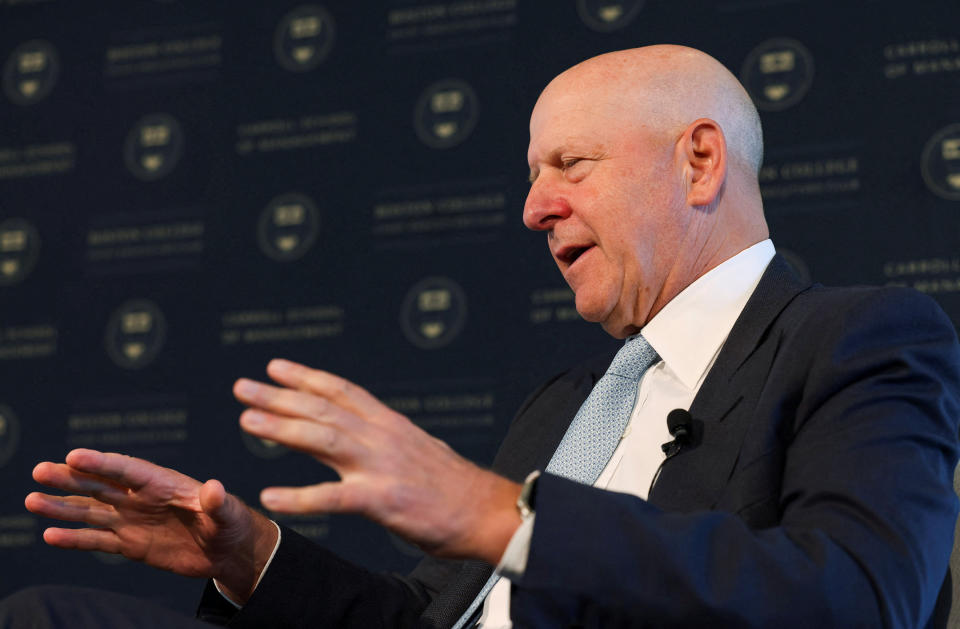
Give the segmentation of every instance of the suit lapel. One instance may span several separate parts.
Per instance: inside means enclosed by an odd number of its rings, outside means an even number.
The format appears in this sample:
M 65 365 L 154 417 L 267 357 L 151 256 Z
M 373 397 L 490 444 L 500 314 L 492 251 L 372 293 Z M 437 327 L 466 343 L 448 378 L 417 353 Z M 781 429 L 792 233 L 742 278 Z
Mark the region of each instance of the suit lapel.
M 733 470 L 744 437 L 753 417 L 753 410 L 778 346 L 778 340 L 767 335 L 771 325 L 791 300 L 808 286 L 797 278 L 783 258 L 778 255 L 773 258 L 732 330 L 690 408 L 694 423 L 694 446 L 681 452 L 666 462 L 649 498 L 650 502 L 666 510 L 684 512 L 712 507 Z

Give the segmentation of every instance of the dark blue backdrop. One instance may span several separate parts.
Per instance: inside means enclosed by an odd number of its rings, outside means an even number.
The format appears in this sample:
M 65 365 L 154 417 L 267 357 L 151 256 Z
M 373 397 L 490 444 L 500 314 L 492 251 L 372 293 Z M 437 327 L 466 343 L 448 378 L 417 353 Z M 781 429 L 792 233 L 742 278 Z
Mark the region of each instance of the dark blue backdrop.
M 215 476 L 254 505 L 263 485 L 328 479 L 331 473 L 310 459 L 241 435 L 229 386 L 240 375 L 259 377 L 271 357 L 288 356 L 353 378 L 473 459 L 488 462 L 523 396 L 545 377 L 613 342 L 580 318 L 539 234 L 525 233 L 520 220 L 526 185 L 527 118 L 539 91 L 553 75 L 583 58 L 614 49 L 664 42 L 691 44 L 715 55 L 746 83 L 761 110 L 768 144 L 762 186 L 775 242 L 799 270 L 827 283 L 904 283 L 934 295 L 956 321 L 960 319 L 960 10 L 955 0 L 925 2 L 774 0 L 465 0 L 350 2 L 119 0 L 0 0 L 0 474 L 1 595 L 28 584 L 66 581 L 142 594 L 189 611 L 200 584 L 110 557 L 52 550 L 39 541 L 45 522 L 23 511 L 32 465 L 82 445 L 144 456 L 202 479 Z M 371 523 L 346 517 L 284 519 L 309 536 L 368 566 L 404 571 L 418 553 Z

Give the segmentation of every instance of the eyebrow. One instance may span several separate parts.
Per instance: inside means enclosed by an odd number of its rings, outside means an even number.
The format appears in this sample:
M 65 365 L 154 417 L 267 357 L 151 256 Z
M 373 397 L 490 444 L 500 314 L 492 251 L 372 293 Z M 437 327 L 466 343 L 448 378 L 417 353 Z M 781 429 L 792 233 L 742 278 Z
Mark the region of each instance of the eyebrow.
M 565 151 L 566 152 L 569 148 L 568 143 L 565 143 L 560 146 L 548 152 L 544 160 L 540 161 L 553 162 L 558 161 Z M 528 176 L 528 183 L 533 184 L 539 175 L 540 171 L 538 168 L 531 167 Z

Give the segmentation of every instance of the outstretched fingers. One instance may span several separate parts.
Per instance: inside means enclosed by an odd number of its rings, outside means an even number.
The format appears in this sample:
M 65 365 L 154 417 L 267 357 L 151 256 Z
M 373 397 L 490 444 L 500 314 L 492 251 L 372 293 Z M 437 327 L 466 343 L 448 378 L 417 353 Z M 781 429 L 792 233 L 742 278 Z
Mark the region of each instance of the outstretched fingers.
M 279 387 L 242 378 L 234 384 L 234 393 L 238 400 L 253 408 L 262 410 L 281 417 L 307 419 L 319 422 L 339 425 L 349 430 L 361 428 L 363 423 L 355 414 L 331 401 L 310 392 Z
M 290 388 L 309 392 L 353 413 L 368 420 L 373 419 L 391 411 L 387 406 L 363 388 L 337 375 L 321 370 L 313 369 L 298 363 L 282 359 L 273 359 L 267 365 L 267 373 L 276 382 Z
M 65 521 L 80 522 L 99 528 L 108 528 L 115 524 L 117 514 L 114 508 L 94 499 L 81 496 L 53 496 L 37 492 L 33 492 L 26 497 L 25 506 L 31 512 L 41 516 Z
M 66 460 L 67 465 L 76 470 L 108 479 L 118 485 L 135 490 L 141 489 L 157 477 L 158 473 L 170 471 L 144 460 L 117 453 L 105 453 L 93 450 L 83 449 L 76 449 L 67 454 Z
M 127 498 L 127 490 L 106 479 L 80 471 L 66 464 L 57 464 L 49 462 L 42 462 L 33 469 L 33 477 L 35 481 L 49 487 L 71 493 L 91 496 L 108 503 L 115 504 Z
M 275 512 L 296 514 L 309 513 L 364 513 L 365 505 L 360 495 L 341 482 L 328 482 L 304 487 L 268 487 L 261 492 L 261 502 L 268 509 Z
M 98 551 L 117 554 L 121 554 L 121 541 L 113 531 L 100 529 L 79 529 L 49 528 L 43 532 L 43 539 L 49 545 L 60 548 L 90 551 Z
M 291 448 L 311 455 L 336 468 L 344 462 L 356 459 L 365 449 L 357 437 L 357 433 L 345 431 L 337 424 L 281 416 L 257 409 L 248 409 L 241 414 L 241 425 L 245 431 L 257 437 L 277 442 Z

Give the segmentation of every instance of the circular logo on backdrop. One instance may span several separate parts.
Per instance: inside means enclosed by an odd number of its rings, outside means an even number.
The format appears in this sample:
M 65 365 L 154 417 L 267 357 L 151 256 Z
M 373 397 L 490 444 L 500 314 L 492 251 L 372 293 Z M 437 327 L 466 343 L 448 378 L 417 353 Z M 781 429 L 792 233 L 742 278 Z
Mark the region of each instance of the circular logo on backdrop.
M 138 121 L 128 134 L 125 142 L 124 156 L 127 167 L 134 176 L 145 181 L 155 181 L 167 175 L 174 169 L 182 154 L 184 139 L 182 129 L 178 121 L 170 115 L 159 113 L 146 116 Z
M 441 149 L 454 146 L 461 143 L 469 136 L 476 124 L 479 112 L 479 104 L 475 93 L 471 86 L 459 79 L 447 79 L 432 84 L 422 93 L 416 105 L 414 119 L 416 132 L 418 136 L 428 147 Z
M 960 122 L 948 126 L 935 133 L 926 144 L 923 150 L 921 162 L 923 178 L 930 190 L 942 198 L 955 201 L 960 200 Z
M 596 31 L 603 32 L 610 32 L 624 27 L 635 19 L 645 4 L 644 0 L 578 0 L 577 9 L 581 18 L 587 26 Z
M 776 38 L 764 42 L 755 48 L 748 56 L 744 64 L 740 78 L 759 109 L 767 111 L 776 111 L 786 109 L 800 102 L 812 85 L 814 70 L 813 56 L 802 44 L 795 40 L 784 38 Z
M 242 432 L 242 441 L 249 451 L 258 457 L 266 459 L 271 459 L 279 457 L 291 451 L 284 446 L 276 442 L 269 440 L 256 437 L 245 432 Z
M 164 343 L 166 335 L 166 322 L 162 313 L 154 302 L 147 300 L 131 300 L 121 305 L 112 315 L 107 326 L 106 339 L 106 346 L 109 357 L 119 366 L 126 369 L 139 369 L 151 363 L 159 353 Z
M 0 404 L 0 467 L 4 466 L 12 457 L 18 447 L 20 436 L 20 424 L 18 419 L 11 409 L 7 405 Z
M 35 228 L 29 223 L 23 219 L 15 218 L 0 222 L 0 286 L 16 284 L 23 280 L 35 266 L 39 254 L 40 244 L 40 238 Z
M 423 349 L 435 349 L 448 344 L 459 334 L 465 322 L 467 313 L 466 297 L 461 287 L 451 279 L 440 277 L 431 277 L 420 281 L 407 292 L 401 310 L 401 325 L 405 335 L 415 345 Z
M 276 29 L 274 37 L 274 53 L 279 64 L 289 72 L 304 72 L 314 69 L 325 59 L 333 45 L 335 32 L 332 17 L 325 8 L 315 5 L 305 5 L 295 9 L 282 18 Z
M 315 242 L 319 232 L 319 212 L 311 199 L 304 195 L 296 193 L 288 193 L 275 198 L 267 205 L 261 213 L 258 226 L 258 241 L 263 252 L 272 259 L 283 262 L 293 261 L 303 256 Z
M 25 43 L 16 48 L 4 65 L 3 74 L 3 84 L 4 90 L 10 100 L 19 105 L 29 105 L 41 101 L 52 91 L 59 73 L 59 61 L 56 49 L 48 42 L 41 40 L 34 40 Z

